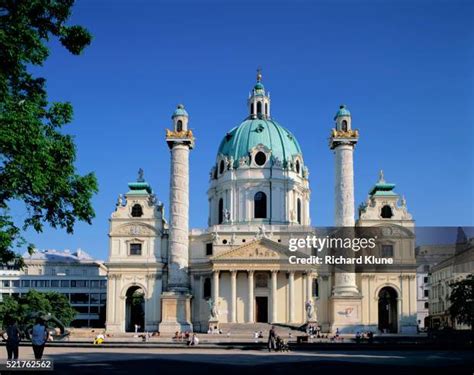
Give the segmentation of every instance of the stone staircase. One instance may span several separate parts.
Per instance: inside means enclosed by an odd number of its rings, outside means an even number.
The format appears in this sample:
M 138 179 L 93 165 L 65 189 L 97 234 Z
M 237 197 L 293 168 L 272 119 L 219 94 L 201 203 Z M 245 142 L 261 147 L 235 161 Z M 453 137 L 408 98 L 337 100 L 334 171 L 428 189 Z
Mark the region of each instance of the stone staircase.
M 270 330 L 273 324 L 267 323 L 220 323 L 219 326 L 222 330 L 224 335 L 229 333 L 233 336 L 241 336 L 252 337 L 255 331 L 259 332 L 262 331 L 265 338 Z M 284 336 L 289 335 L 291 331 L 291 333 L 294 338 L 297 335 L 301 335 L 300 325 L 274 324 L 277 334 Z

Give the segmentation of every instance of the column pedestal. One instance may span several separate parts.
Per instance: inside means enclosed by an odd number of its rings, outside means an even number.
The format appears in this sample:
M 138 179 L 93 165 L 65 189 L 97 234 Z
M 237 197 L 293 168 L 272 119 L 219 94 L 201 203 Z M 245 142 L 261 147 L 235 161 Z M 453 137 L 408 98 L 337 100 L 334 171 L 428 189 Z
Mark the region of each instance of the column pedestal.
M 159 326 L 159 330 L 160 334 L 173 333 L 177 331 L 182 332 L 188 331 L 192 332 L 193 329 L 191 321 L 191 300 L 192 296 L 188 294 L 173 292 L 165 292 L 161 294 L 162 314 L 162 320 Z
M 331 332 L 335 332 L 338 328 L 341 334 L 349 333 L 355 333 L 361 330 L 362 312 L 362 296 L 349 296 L 345 297 L 341 296 L 333 296 L 329 298 L 330 304 L 331 328 Z

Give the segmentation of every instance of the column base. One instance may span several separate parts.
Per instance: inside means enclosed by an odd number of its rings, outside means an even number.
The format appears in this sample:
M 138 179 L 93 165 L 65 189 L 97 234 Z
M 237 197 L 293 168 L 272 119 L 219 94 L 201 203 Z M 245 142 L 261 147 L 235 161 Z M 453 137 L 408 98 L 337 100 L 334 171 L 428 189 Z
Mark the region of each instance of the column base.
M 354 333 L 361 330 L 362 324 L 362 296 L 339 296 L 333 295 L 330 299 L 330 310 L 331 324 L 330 331 L 334 333 L 338 329 L 340 334 L 350 333 Z
M 162 314 L 162 320 L 158 328 L 160 334 L 167 333 L 183 332 L 187 331 L 192 332 L 193 329 L 191 321 L 191 295 L 187 293 L 169 292 L 163 292 L 161 296 Z

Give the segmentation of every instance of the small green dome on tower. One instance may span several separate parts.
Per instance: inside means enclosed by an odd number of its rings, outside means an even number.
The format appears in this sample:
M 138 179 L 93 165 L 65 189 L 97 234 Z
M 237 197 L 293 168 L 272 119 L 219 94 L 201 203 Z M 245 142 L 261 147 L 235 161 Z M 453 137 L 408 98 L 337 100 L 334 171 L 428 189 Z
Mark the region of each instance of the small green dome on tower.
M 184 116 L 188 117 L 188 113 L 187 112 L 184 108 L 184 105 L 182 104 L 178 104 L 178 105 L 172 116 L 172 118 L 176 117 L 177 116 Z
M 334 118 L 335 120 L 337 117 L 344 116 L 351 116 L 350 112 L 347 108 L 346 105 L 342 104 L 343 105 L 340 105 L 339 109 Z

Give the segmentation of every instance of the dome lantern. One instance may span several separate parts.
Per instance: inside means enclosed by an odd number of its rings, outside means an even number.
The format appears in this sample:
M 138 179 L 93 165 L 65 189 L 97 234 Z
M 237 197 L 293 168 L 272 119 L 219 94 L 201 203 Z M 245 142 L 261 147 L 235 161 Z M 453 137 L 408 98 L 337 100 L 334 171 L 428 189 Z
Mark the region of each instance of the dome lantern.
M 262 75 L 260 67 L 257 71 L 256 82 L 248 100 L 249 112 L 249 118 L 254 119 L 258 118 L 263 119 L 270 119 L 270 96 L 266 94 L 265 88 L 262 82 Z

